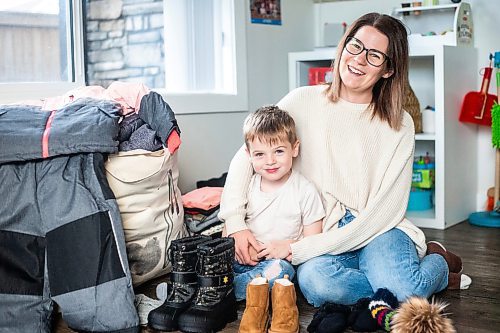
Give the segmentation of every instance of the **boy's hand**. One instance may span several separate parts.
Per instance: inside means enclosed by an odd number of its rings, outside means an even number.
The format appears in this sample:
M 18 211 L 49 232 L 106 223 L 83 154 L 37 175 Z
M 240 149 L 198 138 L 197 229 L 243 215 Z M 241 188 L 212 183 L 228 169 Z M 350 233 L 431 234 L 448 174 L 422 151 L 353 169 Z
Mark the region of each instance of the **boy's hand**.
M 236 259 L 238 263 L 246 265 L 255 266 L 259 261 L 251 259 L 249 251 L 249 247 L 253 247 L 258 253 L 262 248 L 255 238 L 251 231 L 247 229 L 248 230 L 242 230 L 234 233 L 229 236 L 233 237 L 235 241 L 235 253 Z
M 249 253 L 251 260 L 257 262 L 261 260 L 263 260 L 258 258 L 258 253 L 256 249 L 253 246 L 249 245 Z
M 294 242 L 293 240 L 277 240 L 266 243 L 262 246 L 263 250 L 258 253 L 258 258 L 273 259 L 282 259 L 291 260 L 291 251 L 290 244 Z

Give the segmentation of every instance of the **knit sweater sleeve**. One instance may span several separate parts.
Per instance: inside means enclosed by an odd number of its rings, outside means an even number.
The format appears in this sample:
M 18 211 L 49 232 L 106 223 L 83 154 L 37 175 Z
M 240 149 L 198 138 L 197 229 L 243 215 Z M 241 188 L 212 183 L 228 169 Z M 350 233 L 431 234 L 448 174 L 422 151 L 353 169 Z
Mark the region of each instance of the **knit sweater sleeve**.
M 247 199 L 247 193 L 253 170 L 245 152 L 245 148 L 243 145 L 235 155 L 231 161 L 221 199 L 220 210 L 218 216 L 220 220 L 225 222 L 227 234 L 229 235 L 248 228 L 245 222 Z
M 413 124 L 410 122 L 392 154 L 387 168 L 377 189 L 372 189 L 373 193 L 364 207 L 353 221 L 341 228 L 335 226 L 320 234 L 307 237 L 291 245 L 292 253 L 292 264 L 300 264 L 314 257 L 328 253 L 333 254 L 339 254 L 355 250 L 364 247 L 374 238 L 384 232 L 392 229 L 403 221 L 407 206 L 411 183 L 414 143 Z

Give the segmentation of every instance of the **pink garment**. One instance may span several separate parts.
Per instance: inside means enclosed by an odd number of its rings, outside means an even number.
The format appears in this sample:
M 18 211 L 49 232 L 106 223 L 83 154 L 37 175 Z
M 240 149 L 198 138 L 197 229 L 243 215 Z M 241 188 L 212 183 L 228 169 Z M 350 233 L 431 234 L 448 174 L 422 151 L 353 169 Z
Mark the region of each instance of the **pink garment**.
M 174 154 L 177 150 L 179 147 L 181 143 L 181 141 L 179 133 L 175 130 L 173 130 L 170 134 L 167 140 L 166 144 L 170 154 Z
M 138 113 L 139 111 L 142 97 L 146 95 L 150 92 L 150 89 L 142 83 L 124 82 L 115 81 L 106 89 L 101 86 L 82 86 L 71 90 L 60 96 L 49 97 L 39 100 L 32 100 L 13 103 L 17 105 L 22 104 L 40 106 L 42 110 L 47 111 L 57 110 L 77 99 L 87 97 L 105 100 L 113 100 L 121 105 L 121 115 L 126 115 L 133 112 Z
M 149 93 L 150 89 L 141 83 L 123 82 L 115 81 L 106 89 L 100 86 L 82 86 L 69 91 L 62 96 L 48 97 L 43 100 L 42 110 L 56 110 L 77 99 L 87 97 L 104 100 L 113 100 L 121 105 L 121 114 L 126 115 L 133 112 L 137 113 L 139 112 L 141 100 L 143 96 Z
M 106 90 L 105 94 L 108 98 L 117 102 L 122 106 L 122 110 L 121 114 L 126 115 L 134 112 L 137 113 L 139 112 L 142 97 L 146 95 L 150 92 L 150 89 L 146 87 L 143 83 L 123 82 L 115 81 Z
M 63 95 L 43 98 L 38 100 L 27 100 L 11 103 L 11 105 L 27 105 L 40 106 L 43 111 L 51 111 L 56 110 L 61 108 L 67 104 L 79 98 L 88 97 L 99 99 L 111 99 L 104 95 L 105 89 L 100 86 L 80 86 L 80 87 L 70 90 Z
M 72 102 L 77 99 L 82 98 L 88 97 L 98 99 L 110 99 L 105 94 L 105 89 L 100 86 L 82 86 L 71 90 L 60 96 L 50 97 L 44 99 L 43 101 L 42 110 L 55 110 L 59 109 L 65 105 Z
M 203 188 L 196 189 L 183 195 L 182 200 L 184 208 L 196 208 L 205 210 L 209 210 L 220 205 L 221 195 L 222 195 L 223 187 L 201 187 Z

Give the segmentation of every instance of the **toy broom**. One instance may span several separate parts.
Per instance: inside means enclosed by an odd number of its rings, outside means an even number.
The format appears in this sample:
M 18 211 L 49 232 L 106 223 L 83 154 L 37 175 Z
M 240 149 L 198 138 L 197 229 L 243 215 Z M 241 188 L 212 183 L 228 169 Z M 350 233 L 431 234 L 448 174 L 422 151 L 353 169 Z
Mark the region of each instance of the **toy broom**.
M 495 206 L 492 212 L 478 212 L 472 213 L 469 217 L 469 222 L 474 225 L 489 227 L 500 227 L 500 52 L 496 52 L 494 58 L 494 66 L 496 69 L 497 100 L 497 101 L 493 106 L 491 110 L 492 124 L 492 144 L 496 151 L 495 174 L 495 181 L 494 200 Z

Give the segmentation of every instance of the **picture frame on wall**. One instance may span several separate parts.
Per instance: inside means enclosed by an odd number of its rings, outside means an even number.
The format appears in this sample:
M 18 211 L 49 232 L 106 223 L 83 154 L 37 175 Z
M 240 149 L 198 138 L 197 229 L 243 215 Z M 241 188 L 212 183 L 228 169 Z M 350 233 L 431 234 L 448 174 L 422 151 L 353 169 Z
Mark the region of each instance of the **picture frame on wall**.
M 250 5 L 251 23 L 258 24 L 281 25 L 281 0 L 251 0 Z

